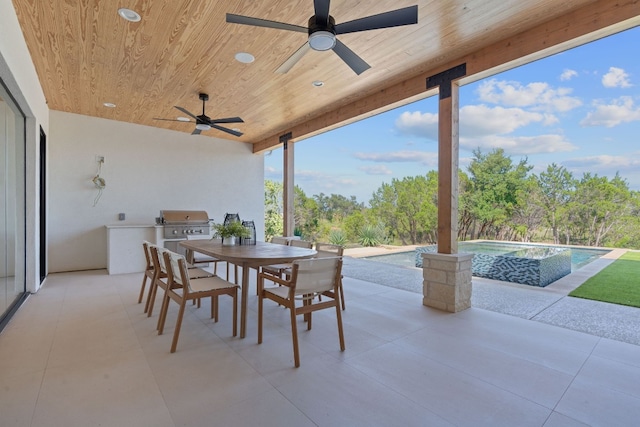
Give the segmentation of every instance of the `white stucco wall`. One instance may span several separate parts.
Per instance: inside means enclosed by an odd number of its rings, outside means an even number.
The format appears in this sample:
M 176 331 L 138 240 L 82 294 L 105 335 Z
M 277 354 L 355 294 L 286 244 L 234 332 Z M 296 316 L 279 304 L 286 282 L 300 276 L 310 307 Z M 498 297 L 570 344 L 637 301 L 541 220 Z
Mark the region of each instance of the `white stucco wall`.
M 226 212 L 239 213 L 242 219 L 255 221 L 259 240 L 264 233 L 264 164 L 262 155 L 253 155 L 249 144 L 161 129 L 55 111 L 50 111 L 49 158 L 50 177 L 49 188 L 49 272 L 107 268 L 106 225 L 153 224 L 161 209 L 204 210 L 217 222 L 222 221 Z M 105 157 L 101 175 L 106 181 L 106 187 L 96 206 L 92 206 L 98 192 L 91 180 L 97 173 L 96 155 Z M 118 221 L 118 213 L 126 213 L 126 221 Z

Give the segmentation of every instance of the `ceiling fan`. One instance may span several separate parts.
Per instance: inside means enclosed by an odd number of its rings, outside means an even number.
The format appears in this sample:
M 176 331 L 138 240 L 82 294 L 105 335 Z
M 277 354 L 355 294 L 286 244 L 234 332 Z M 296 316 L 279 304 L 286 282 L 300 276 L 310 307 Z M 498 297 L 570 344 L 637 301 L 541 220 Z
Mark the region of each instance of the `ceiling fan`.
M 199 93 L 199 99 L 203 101 L 202 114 L 198 116 L 193 114 L 184 108 L 179 106 L 173 106 L 177 109 L 186 114 L 195 120 L 196 126 L 192 134 L 193 135 L 199 134 L 204 131 L 214 128 L 238 137 L 243 135 L 243 133 L 217 125 L 223 123 L 245 123 L 240 117 L 236 117 L 216 119 L 212 119 L 205 114 L 205 102 L 209 100 L 208 94 L 204 93 Z M 154 118 L 154 120 L 174 121 L 194 123 L 194 121 L 188 120 Z
M 287 72 L 311 49 L 318 51 L 332 50 L 358 75 L 370 68 L 367 63 L 336 38 L 337 35 L 377 29 L 416 24 L 418 20 L 418 6 L 416 5 L 358 19 L 340 24 L 335 24 L 335 20 L 329 13 L 330 0 L 314 0 L 315 15 L 310 18 L 307 27 L 227 13 L 226 18 L 227 23 L 233 23 L 308 33 L 308 41 L 287 59 L 276 71 L 283 74 Z

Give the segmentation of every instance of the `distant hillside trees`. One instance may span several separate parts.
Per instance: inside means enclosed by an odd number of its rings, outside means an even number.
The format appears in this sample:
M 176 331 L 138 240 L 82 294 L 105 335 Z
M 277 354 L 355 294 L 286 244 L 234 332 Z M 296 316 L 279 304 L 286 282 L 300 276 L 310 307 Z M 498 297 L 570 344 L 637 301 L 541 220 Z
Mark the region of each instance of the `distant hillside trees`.
M 466 171 L 459 171 L 458 236 L 459 240 L 486 239 L 548 242 L 567 244 L 635 248 L 640 249 L 640 193 L 630 190 L 627 181 L 618 175 L 611 179 L 588 173 L 577 179 L 565 168 L 553 163 L 538 175 L 531 173 L 532 167 L 525 158 L 516 163 L 499 148 L 484 154 L 480 149 L 473 152 L 473 158 Z M 436 171 L 430 171 L 423 175 L 390 180 L 374 191 L 367 207 L 353 196 L 349 198 L 337 194 L 308 196 L 296 186 L 294 204 L 296 233 L 310 240 L 372 245 L 387 242 L 404 245 L 433 243 L 437 241 L 437 198 L 438 176 Z M 282 184 L 265 181 L 265 237 L 282 233 Z

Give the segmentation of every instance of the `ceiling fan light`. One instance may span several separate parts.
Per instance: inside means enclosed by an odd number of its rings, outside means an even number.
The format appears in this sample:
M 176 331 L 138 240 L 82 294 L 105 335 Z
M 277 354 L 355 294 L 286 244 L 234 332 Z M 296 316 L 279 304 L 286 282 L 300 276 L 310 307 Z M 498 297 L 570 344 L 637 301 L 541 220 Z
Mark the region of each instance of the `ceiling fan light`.
M 316 31 L 310 35 L 308 41 L 310 46 L 313 50 L 320 51 L 332 50 L 336 43 L 335 34 L 329 31 Z
M 211 126 L 207 124 L 199 123 L 200 124 L 196 124 L 196 129 L 203 131 L 206 131 L 211 129 Z

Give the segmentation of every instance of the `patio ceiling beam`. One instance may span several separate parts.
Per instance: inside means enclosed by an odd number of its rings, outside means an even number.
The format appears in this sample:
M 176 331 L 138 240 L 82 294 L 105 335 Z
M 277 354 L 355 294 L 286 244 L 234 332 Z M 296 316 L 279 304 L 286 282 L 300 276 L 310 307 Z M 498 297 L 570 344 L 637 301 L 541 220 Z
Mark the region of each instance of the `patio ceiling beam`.
M 292 135 L 292 140 L 297 141 L 363 119 L 436 93 L 425 89 L 424 82 L 427 77 L 441 72 L 461 63 L 467 63 L 467 78 L 461 83 L 468 83 L 518 66 L 635 26 L 640 24 L 640 2 L 633 0 L 615 2 L 608 0 L 598 0 L 546 23 L 467 55 L 443 64 L 427 64 L 419 69 L 414 69 L 407 72 L 407 78 L 366 97 L 288 128 Z M 253 152 L 257 153 L 277 147 L 282 145 L 279 139 L 282 131 L 253 144 Z

